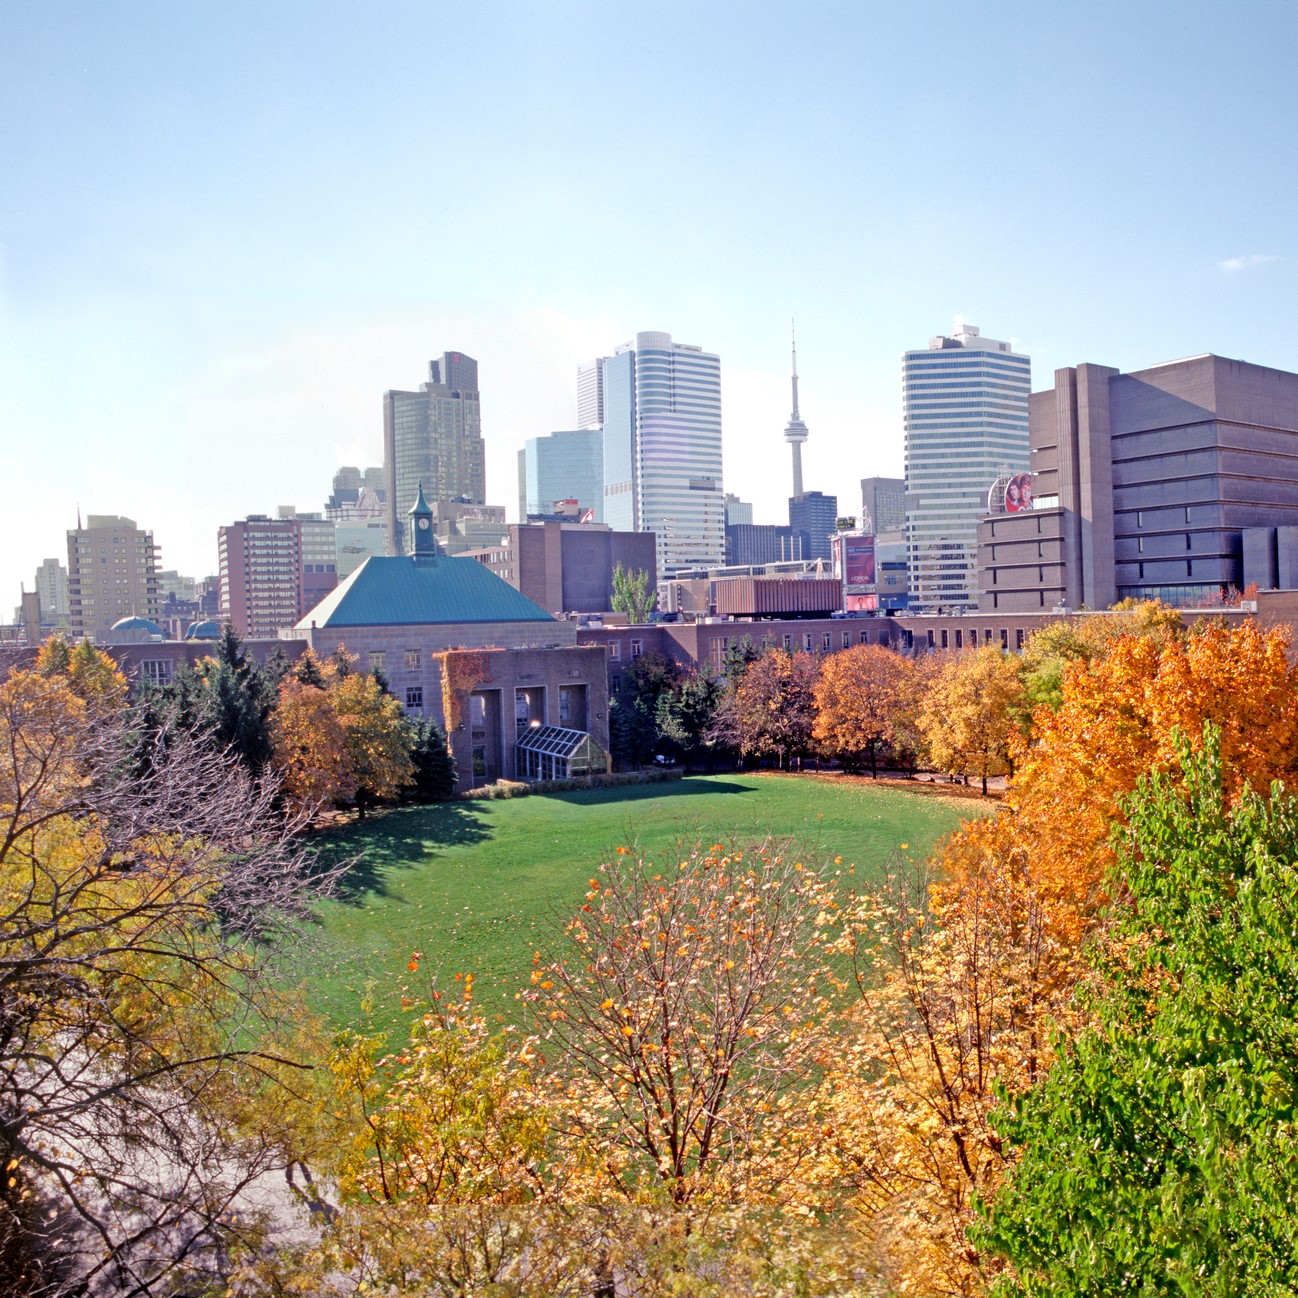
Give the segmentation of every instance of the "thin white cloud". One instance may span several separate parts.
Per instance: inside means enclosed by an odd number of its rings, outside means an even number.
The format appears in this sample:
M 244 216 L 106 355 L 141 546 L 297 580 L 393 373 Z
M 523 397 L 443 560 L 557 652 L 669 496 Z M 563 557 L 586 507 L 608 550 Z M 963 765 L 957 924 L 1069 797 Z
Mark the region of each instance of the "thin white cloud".
M 1278 256 L 1266 254 L 1253 254 L 1249 255 L 1233 257 L 1217 262 L 1217 268 L 1226 272 L 1232 272 L 1251 269 L 1264 264 L 1275 262 L 1280 260 Z

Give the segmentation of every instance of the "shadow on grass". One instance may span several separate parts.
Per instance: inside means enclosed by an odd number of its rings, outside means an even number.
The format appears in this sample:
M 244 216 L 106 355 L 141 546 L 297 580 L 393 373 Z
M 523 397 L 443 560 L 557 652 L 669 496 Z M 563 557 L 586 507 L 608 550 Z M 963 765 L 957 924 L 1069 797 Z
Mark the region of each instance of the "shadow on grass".
M 729 793 L 754 793 L 754 786 L 731 780 L 722 780 L 700 776 L 640 785 L 623 785 L 610 788 L 553 792 L 537 792 L 534 796 L 581 805 L 595 805 L 698 794 Z
M 350 861 L 333 892 L 334 900 L 358 906 L 365 896 L 390 896 L 384 879 L 390 871 L 417 868 L 452 847 L 482 843 L 493 837 L 493 831 L 477 806 L 467 801 L 454 801 L 413 808 L 397 809 L 320 834 L 311 846 L 321 872 Z

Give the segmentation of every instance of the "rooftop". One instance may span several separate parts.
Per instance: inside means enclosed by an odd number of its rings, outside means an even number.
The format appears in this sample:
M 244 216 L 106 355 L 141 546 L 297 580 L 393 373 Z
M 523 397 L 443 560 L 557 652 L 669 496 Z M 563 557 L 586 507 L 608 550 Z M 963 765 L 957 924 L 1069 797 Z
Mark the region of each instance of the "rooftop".
M 538 622 L 554 623 L 554 618 L 475 559 L 440 555 L 433 561 L 418 561 L 410 556 L 371 556 L 296 625 L 297 631 L 328 627 Z

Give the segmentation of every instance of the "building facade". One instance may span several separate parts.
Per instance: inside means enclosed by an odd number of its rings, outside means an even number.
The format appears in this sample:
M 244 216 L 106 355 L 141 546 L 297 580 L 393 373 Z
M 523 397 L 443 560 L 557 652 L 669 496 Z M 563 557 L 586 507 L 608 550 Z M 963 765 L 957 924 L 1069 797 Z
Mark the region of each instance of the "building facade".
M 57 558 L 48 558 L 36 569 L 35 586 L 39 601 L 42 624 L 57 625 L 70 623 L 69 572 Z
M 1008 484 L 978 528 L 983 610 L 1104 609 L 1125 598 L 1156 598 L 1181 607 L 1215 605 L 1229 588 L 1298 586 L 1298 374 L 1206 354 L 1126 374 L 1089 363 L 1055 371 L 1055 388 L 1032 395 L 1030 432 L 1032 468 L 1028 498 Z
M 220 620 L 229 622 L 241 638 L 274 638 L 282 628 L 292 626 L 301 617 L 303 565 L 301 528 L 298 519 L 255 515 L 218 529 Z
M 861 480 L 862 504 L 862 516 L 860 523 L 862 530 L 876 534 L 902 532 L 905 526 L 905 480 L 901 478 L 872 477 Z
M 582 429 L 602 429 L 604 419 L 603 358 L 597 358 L 588 365 L 579 366 L 577 376 L 577 426 Z
M 907 351 L 903 359 L 903 409 L 905 456 L 905 506 L 911 606 L 956 611 L 977 608 L 979 588 L 977 549 L 977 523 L 985 515 L 988 489 L 1001 474 L 1025 472 L 1029 467 L 1028 436 L 1029 357 L 1011 351 L 1010 344 L 983 337 L 975 326 L 962 326 L 950 337 L 932 338 L 927 349 Z
M 529 518 L 553 514 L 557 500 L 577 500 L 579 515 L 591 513 L 593 521 L 601 522 L 603 509 L 603 442 L 601 429 L 586 428 L 569 431 L 557 431 L 547 435 L 527 439 L 519 454 L 519 520 L 525 523 Z
M 152 532 L 138 528 L 134 521 L 126 517 L 89 515 L 84 526 L 67 532 L 69 620 L 73 637 L 100 640 L 121 618 L 136 616 L 156 620 L 160 614 L 161 598 L 158 570 L 158 551 Z
M 807 559 L 829 561 L 832 557 L 832 537 L 837 529 L 838 507 L 837 497 L 814 491 L 792 496 L 789 501 L 789 525 L 792 532 L 803 537 L 804 555 Z
M 720 358 L 697 347 L 676 343 L 666 333 L 642 332 L 603 361 L 604 498 L 603 521 L 618 531 L 654 532 L 657 539 L 657 567 L 662 576 L 682 568 L 714 567 L 723 561 L 725 514 L 722 468 Z
M 431 501 L 460 501 L 480 505 L 485 504 L 485 447 L 482 439 L 477 361 L 459 352 L 449 352 L 429 364 L 429 380 L 417 391 L 388 391 L 384 396 L 384 457 L 385 489 L 390 553 L 407 553 L 409 542 L 403 531 L 407 515 L 421 487 Z

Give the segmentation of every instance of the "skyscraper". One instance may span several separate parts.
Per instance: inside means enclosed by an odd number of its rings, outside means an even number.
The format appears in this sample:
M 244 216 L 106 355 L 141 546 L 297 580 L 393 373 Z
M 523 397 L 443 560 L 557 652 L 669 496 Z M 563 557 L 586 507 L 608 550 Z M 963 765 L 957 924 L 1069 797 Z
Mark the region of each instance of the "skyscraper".
M 696 346 L 674 343 L 667 333 L 642 332 L 603 361 L 604 521 L 616 530 L 652 531 L 656 534 L 659 578 L 679 569 L 718 566 L 724 561 L 725 504 L 722 483 L 720 359 Z
M 861 529 L 876 535 L 883 533 L 902 532 L 905 524 L 905 479 L 877 477 L 861 479 L 862 503 Z
M 394 554 L 405 552 L 407 516 L 421 484 L 429 500 L 462 500 L 477 505 L 485 504 L 485 450 L 481 432 L 477 361 L 461 353 L 449 352 L 429 365 L 429 380 L 416 392 L 390 390 L 384 396 L 384 460 L 389 545 Z
M 240 637 L 274 638 L 281 628 L 293 626 L 302 615 L 302 536 L 300 520 L 292 517 L 270 518 L 261 514 L 218 528 L 221 621 L 228 621 Z
M 138 528 L 133 520 L 124 517 L 89 515 L 84 526 L 67 532 L 68 574 L 71 629 L 74 637 L 100 640 L 123 617 L 137 616 L 157 620 L 161 605 L 156 546 L 151 532 Z
M 1028 469 L 1028 401 L 1030 386 L 1030 357 L 1012 352 L 1009 344 L 982 337 L 976 326 L 959 326 L 953 336 L 932 338 L 927 349 L 903 353 L 903 406 L 905 457 L 907 551 L 911 608 L 974 610 L 978 603 L 977 522 L 986 510 L 988 489 L 999 475 Z
M 577 388 L 577 426 L 582 429 L 601 428 L 604 420 L 603 358 L 596 358 L 592 363 L 578 367 Z
M 812 560 L 818 559 L 827 561 L 832 558 L 832 538 L 835 532 L 838 515 L 838 502 L 836 496 L 815 491 L 802 493 L 789 498 L 789 525 L 793 533 L 803 537 L 803 557 Z
M 581 515 L 594 510 L 594 521 L 602 521 L 603 503 L 603 473 L 602 434 L 599 428 L 584 428 L 578 430 L 553 432 L 549 435 L 527 439 L 519 457 L 520 522 L 526 522 L 529 516 L 551 515 L 558 500 L 576 499 Z

